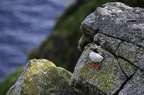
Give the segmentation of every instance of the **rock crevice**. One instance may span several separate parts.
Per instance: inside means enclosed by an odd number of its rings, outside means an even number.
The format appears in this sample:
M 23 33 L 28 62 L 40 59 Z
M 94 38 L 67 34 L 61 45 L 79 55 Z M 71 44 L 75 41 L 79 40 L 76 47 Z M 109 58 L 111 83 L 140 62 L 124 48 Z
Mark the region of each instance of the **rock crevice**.
M 124 82 L 123 83 L 120 88 L 116 91 L 117 92 L 112 95 L 121 95 L 119 93 L 129 81 L 130 80 L 131 80 L 134 75 L 136 71 L 130 76 L 126 78 L 128 79 Z

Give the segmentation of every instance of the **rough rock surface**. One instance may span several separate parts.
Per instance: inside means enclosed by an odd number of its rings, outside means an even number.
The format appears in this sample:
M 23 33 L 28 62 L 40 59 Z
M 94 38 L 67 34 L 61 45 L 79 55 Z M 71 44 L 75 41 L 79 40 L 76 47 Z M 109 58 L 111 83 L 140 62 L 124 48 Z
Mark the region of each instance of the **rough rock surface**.
M 144 9 L 136 7 L 135 8 L 131 7 L 119 2 L 110 2 L 112 3 L 107 3 L 97 8 L 95 12 L 91 13 L 81 24 L 81 30 L 83 34 L 78 43 L 79 43 L 78 48 L 82 53 L 78 61 L 73 74 L 60 67 L 56 67 L 52 62 L 45 60 L 33 60 L 29 61 L 28 65 L 23 73 L 12 88 L 8 91 L 7 95 L 18 95 L 22 94 L 29 95 L 46 95 L 44 94 L 53 95 L 144 95 L 144 90 L 143 92 L 144 86 Z M 90 46 L 94 44 L 98 46 L 97 50 L 99 54 L 103 56 L 104 59 L 100 62 L 100 66 L 98 70 L 89 67 L 92 62 L 89 57 L 91 51 Z
M 87 82 L 92 84 L 94 85 L 104 92 L 106 92 L 111 95 L 111 94 L 116 92 L 121 86 L 121 84 L 125 82 L 127 78 L 126 77 L 126 76 L 122 71 L 120 68 L 116 57 L 109 52 L 101 48 L 98 49 L 98 51 L 102 53 L 102 54 L 105 59 L 101 62 L 101 66 L 99 67 L 101 67 L 98 71 L 89 67 L 89 65 L 91 62 L 88 56 L 89 56 L 90 50 L 91 52 L 89 45 L 84 51 L 82 54 L 82 55 L 79 60 L 76 67 L 75 68 L 74 76 L 80 77 L 83 79 L 81 80 L 86 80 Z
M 34 60 L 30 60 L 27 65 L 24 72 L 23 73 L 19 78 L 17 81 L 11 88 L 8 92 L 7 95 L 77 95 L 77 93 L 74 88 L 70 87 L 69 85 L 69 81 L 71 77 L 71 73 L 60 67 L 56 67 L 53 63 L 47 60 L 43 59 L 38 59 L 40 60 L 32 59 Z
M 101 95 L 105 94 L 110 95 L 144 95 L 144 90 L 143 92 L 144 86 L 144 77 L 144 23 L 144 9 L 136 7 L 135 8 L 131 7 L 119 2 L 110 2 L 112 3 L 107 3 L 96 9 L 96 11 L 87 16 L 81 25 L 81 29 L 83 34 L 80 40 L 79 39 L 79 44 L 78 49 L 83 52 L 80 57 L 75 69 L 72 80 L 72 84 L 70 84 L 76 86 L 80 84 L 78 83 L 83 83 L 83 85 L 94 85 L 95 88 L 100 89 L 96 91 L 92 90 L 98 94 L 95 95 Z M 90 48 L 91 44 L 95 44 L 99 46 L 98 50 L 104 58 L 102 62 L 101 61 L 99 70 L 95 70 L 94 68 L 90 68 L 90 65 L 91 61 L 89 58 Z M 91 91 L 91 87 L 87 87 L 87 91 Z M 99 94 L 100 90 L 104 94 Z

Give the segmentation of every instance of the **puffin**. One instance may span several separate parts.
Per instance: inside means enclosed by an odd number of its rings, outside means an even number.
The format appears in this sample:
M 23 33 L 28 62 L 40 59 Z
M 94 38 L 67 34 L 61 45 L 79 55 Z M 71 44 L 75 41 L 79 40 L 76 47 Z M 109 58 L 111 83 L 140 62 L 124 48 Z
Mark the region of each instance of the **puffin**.
M 103 58 L 99 53 L 98 50 L 98 46 L 94 45 L 91 45 L 90 50 L 91 50 L 89 54 L 89 57 L 92 62 L 90 65 L 90 68 L 96 68 L 94 69 L 98 70 L 100 66 L 99 67 L 101 60 L 102 62 Z

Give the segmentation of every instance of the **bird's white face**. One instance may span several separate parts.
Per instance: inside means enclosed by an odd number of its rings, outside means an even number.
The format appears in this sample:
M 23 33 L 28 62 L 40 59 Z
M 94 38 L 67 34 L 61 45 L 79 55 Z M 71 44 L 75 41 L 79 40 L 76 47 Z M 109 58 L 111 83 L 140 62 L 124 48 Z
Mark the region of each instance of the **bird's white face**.
M 98 46 L 94 45 L 91 45 L 91 50 L 94 50 L 98 49 Z

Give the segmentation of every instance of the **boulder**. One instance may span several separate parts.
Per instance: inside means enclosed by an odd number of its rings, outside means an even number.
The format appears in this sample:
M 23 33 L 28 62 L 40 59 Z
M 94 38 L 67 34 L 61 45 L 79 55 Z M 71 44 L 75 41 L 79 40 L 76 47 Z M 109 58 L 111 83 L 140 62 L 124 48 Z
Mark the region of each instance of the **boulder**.
M 40 60 L 34 59 L 28 62 L 26 67 L 24 71 L 17 81 L 10 89 L 7 94 L 8 95 L 77 95 L 77 93 L 75 89 L 69 86 L 69 81 L 71 77 L 72 74 L 68 71 L 60 67 L 56 67 L 52 62 L 44 59 L 38 59 Z
M 111 2 L 105 4 L 100 7 L 99 7 L 92 13 L 85 18 L 81 25 L 81 30 L 83 34 L 79 41 L 79 44 L 78 49 L 83 52 L 82 53 L 75 68 L 72 78 L 71 83 L 73 86 L 80 90 L 79 85 L 83 85 L 86 86 L 86 90 L 89 91 L 89 95 L 131 95 L 143 95 L 144 93 L 143 88 L 144 82 L 143 78 L 144 70 L 144 9 L 136 7 L 130 7 L 122 3 L 118 2 Z M 100 66 L 98 70 L 91 68 L 90 64 L 93 62 L 89 59 L 89 55 L 91 51 L 90 46 L 94 44 L 98 46 L 97 52 L 104 57 L 103 62 L 100 62 Z M 92 90 L 92 88 L 88 85 L 93 85 L 94 90 Z M 93 93 L 98 93 L 96 94 L 91 94 Z

